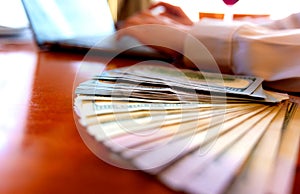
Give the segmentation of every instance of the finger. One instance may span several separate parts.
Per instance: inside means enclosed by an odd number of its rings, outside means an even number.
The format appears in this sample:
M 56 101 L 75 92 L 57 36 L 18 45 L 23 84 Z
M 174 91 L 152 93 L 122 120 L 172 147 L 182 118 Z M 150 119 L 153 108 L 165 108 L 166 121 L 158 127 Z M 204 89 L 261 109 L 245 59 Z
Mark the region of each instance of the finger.
M 168 18 L 172 20 L 172 23 L 178 24 L 191 25 L 194 23 L 188 18 L 175 16 L 166 12 L 159 15 L 162 16 L 163 16 Z
M 171 49 L 175 46 L 169 45 L 172 41 L 167 40 L 159 38 L 156 38 L 161 34 L 163 34 L 159 31 L 155 30 L 153 32 L 153 28 L 150 26 L 143 26 L 141 27 L 131 27 L 125 28 L 119 31 L 118 34 L 117 38 L 119 38 L 125 36 L 129 36 L 133 37 L 138 40 L 141 44 L 148 46 L 154 49 L 158 52 L 171 57 L 174 58 L 178 58 L 179 54 L 178 51 Z M 148 35 L 149 33 L 153 35 L 152 37 Z
M 164 7 L 166 12 L 176 16 L 186 16 L 186 15 L 180 7 L 176 6 L 163 2 L 158 2 L 160 3 L 157 3 L 149 7 L 150 10 L 156 8 L 160 6 L 163 6 Z
M 155 12 L 160 12 L 159 14 L 160 16 L 164 16 L 177 21 L 178 22 L 185 25 L 193 25 L 193 24 L 192 20 L 188 17 L 180 7 L 176 6 L 164 2 L 160 2 L 150 7 L 150 11 L 154 12 L 154 15 L 159 15 Z M 159 9 L 158 8 L 162 7 L 164 8 L 162 12 L 161 10 L 163 9 Z M 156 10 L 157 8 L 158 10 Z
M 155 4 L 154 4 L 149 7 L 149 9 L 153 9 L 157 7 L 162 6 L 168 9 L 170 9 L 170 10 L 175 8 L 176 6 L 173 5 L 168 3 L 163 2 L 159 2 Z
M 149 9 L 151 9 L 155 8 L 159 6 L 164 6 L 164 8 L 167 3 L 163 2 L 159 2 L 154 4 L 153 4 L 149 6 Z

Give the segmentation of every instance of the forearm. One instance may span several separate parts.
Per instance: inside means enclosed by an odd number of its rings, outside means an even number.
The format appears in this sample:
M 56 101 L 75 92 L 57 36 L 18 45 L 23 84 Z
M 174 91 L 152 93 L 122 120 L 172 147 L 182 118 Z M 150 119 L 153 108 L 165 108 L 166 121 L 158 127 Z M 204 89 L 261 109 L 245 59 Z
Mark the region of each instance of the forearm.
M 256 29 L 245 26 L 240 28 L 237 34 L 233 38 L 233 51 L 232 59 L 234 66 L 234 73 L 245 74 L 246 73 L 263 77 L 265 80 L 270 81 L 300 77 L 300 60 L 299 56 L 300 52 L 300 30 L 292 30 L 288 31 L 284 30 L 271 31 L 264 29 Z
M 185 61 L 191 61 L 201 70 L 216 71 L 216 65 L 218 65 L 217 68 L 221 69 L 221 71 L 226 73 L 231 72 L 232 68 L 232 44 L 233 36 L 235 32 L 240 26 L 234 24 L 229 26 L 225 23 L 221 21 L 203 21 L 195 24 L 189 32 L 190 36 L 187 37 L 184 46 L 184 54 L 186 58 L 190 59 Z
M 222 70 L 227 69 L 236 74 L 242 74 L 258 76 L 263 78 L 267 81 L 289 80 L 294 79 L 299 81 L 300 73 L 300 60 L 299 56 L 300 52 L 300 30 L 293 30 L 289 31 L 283 30 L 270 30 L 266 28 L 255 25 L 245 24 L 233 24 L 225 27 L 217 23 L 210 24 L 198 23 L 191 32 L 191 34 L 204 44 L 211 53 L 217 63 L 218 67 Z M 194 59 L 202 70 L 209 69 L 209 64 L 206 63 L 207 60 L 202 60 L 201 54 L 195 49 L 188 49 L 186 45 L 185 50 L 185 54 L 194 56 Z M 298 83 L 299 87 L 294 90 L 300 90 L 300 83 Z M 189 54 L 193 52 L 195 54 Z

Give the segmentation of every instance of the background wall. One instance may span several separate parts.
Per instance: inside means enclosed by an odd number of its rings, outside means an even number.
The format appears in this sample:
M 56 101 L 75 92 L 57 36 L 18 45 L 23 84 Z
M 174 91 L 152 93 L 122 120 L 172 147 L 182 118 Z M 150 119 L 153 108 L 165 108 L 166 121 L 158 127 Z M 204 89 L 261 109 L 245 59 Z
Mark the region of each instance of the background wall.
M 193 21 L 198 20 L 199 16 L 199 12 L 207 12 L 222 13 L 230 11 L 234 13 L 251 14 L 270 14 L 272 19 L 278 19 L 286 16 L 296 12 L 300 12 L 300 1 L 296 0 L 239 0 L 233 7 L 229 7 L 224 4 L 222 0 L 165 0 L 163 1 L 167 2 L 181 6 Z M 152 0 L 155 2 L 160 0 Z M 230 10 L 227 9 L 230 8 Z

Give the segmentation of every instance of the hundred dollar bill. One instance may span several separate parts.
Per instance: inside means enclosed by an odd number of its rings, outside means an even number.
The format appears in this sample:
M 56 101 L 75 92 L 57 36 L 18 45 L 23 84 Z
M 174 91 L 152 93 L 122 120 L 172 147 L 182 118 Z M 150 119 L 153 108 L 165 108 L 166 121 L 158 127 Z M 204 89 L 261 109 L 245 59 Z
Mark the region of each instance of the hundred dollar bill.
M 244 164 L 244 163 L 255 146 L 260 140 L 260 139 L 272 121 L 280 110 L 280 106 L 276 107 L 268 107 L 273 110 L 263 118 L 257 123 L 253 126 L 251 130 L 241 138 L 224 153 L 220 156 L 214 161 L 209 164 L 201 173 L 194 176 L 189 183 L 185 185 L 185 189 L 189 192 L 194 193 L 212 193 L 210 194 L 224 193 L 236 175 Z
M 134 134 L 128 133 L 121 137 L 111 138 L 104 143 L 115 151 L 121 152 L 125 152 L 127 148 L 133 148 L 134 150 L 132 154 L 143 153 L 150 151 L 144 147 L 150 148 L 149 147 L 159 146 L 162 142 L 169 142 L 169 140 L 174 138 L 179 140 L 179 137 L 192 137 L 198 130 L 200 133 L 200 126 L 205 128 L 204 122 L 210 123 L 211 119 L 209 115 L 213 112 L 209 109 L 199 110 L 202 111 L 197 113 L 193 112 L 195 119 L 190 121 L 187 123 L 178 123 L 177 125 L 173 125 L 163 126 L 158 130 L 154 133 L 148 132 L 148 136 L 138 136 Z M 227 120 L 233 119 L 243 115 L 250 111 L 255 111 L 260 107 L 252 107 L 248 106 L 241 110 L 236 107 L 228 109 L 225 116 L 223 111 L 215 111 L 214 117 L 220 117 L 224 116 L 224 119 L 219 119 L 216 123 L 215 121 L 213 125 L 219 124 Z M 180 117 L 186 117 L 187 113 L 183 113 Z M 130 158 L 129 153 L 127 150 L 126 156 Z M 157 121 L 151 120 L 155 123 Z
M 260 111 L 255 115 L 244 120 L 241 124 L 236 126 L 230 131 L 223 136 L 219 137 L 216 143 L 211 147 L 207 153 L 203 154 L 203 150 L 208 149 L 205 146 L 198 149 L 192 153 L 185 157 L 181 159 L 177 162 L 166 169 L 159 174 L 159 178 L 165 183 L 171 187 L 177 190 L 184 190 L 183 188 L 193 179 L 195 175 L 199 174 L 212 162 L 230 147 L 233 143 L 237 141 L 251 129 L 258 122 L 270 112 L 263 111 L 265 112 Z M 248 112 L 243 114 L 249 114 L 249 112 L 253 112 L 253 110 L 244 110 Z M 259 109 L 257 108 L 254 110 L 256 111 Z
M 76 104 L 80 104 L 82 100 L 83 101 L 95 101 L 93 100 L 102 101 L 106 101 L 113 102 L 111 101 L 128 102 L 138 102 L 155 103 L 184 103 L 183 101 L 167 100 L 146 99 L 142 98 L 132 97 L 118 97 L 106 96 L 102 96 L 84 95 L 80 94 L 75 98 L 74 103 Z M 190 102 L 185 102 L 188 103 L 192 103 Z
M 100 123 L 106 122 L 110 122 L 122 119 L 122 120 L 126 119 L 128 120 L 136 118 L 145 117 L 151 117 L 155 115 L 166 116 L 164 115 L 174 114 L 183 115 L 187 113 L 194 112 L 198 114 L 198 115 L 207 114 L 207 116 L 211 117 L 212 113 L 215 117 L 218 113 L 224 114 L 226 108 L 226 112 L 237 111 L 249 111 L 250 108 L 255 109 L 259 107 L 265 105 L 257 104 L 234 104 L 236 105 L 231 104 L 231 106 L 204 107 L 195 108 L 191 109 L 181 109 L 157 110 L 141 110 L 130 112 L 125 112 L 114 110 L 115 109 L 108 110 L 102 114 L 88 115 L 84 112 L 81 114 L 77 114 L 82 117 L 81 118 L 81 119 L 85 124 L 82 125 L 92 125 L 93 123 L 102 122 Z M 108 104 L 111 102 L 105 102 L 101 104 Z M 82 104 L 78 105 L 81 106 L 81 110 L 83 110 Z M 84 104 L 88 103 L 92 103 L 90 102 L 85 101 Z
M 119 83 L 111 81 L 95 80 L 89 80 L 82 83 L 75 89 L 77 94 L 93 95 L 102 96 L 100 95 L 109 96 L 119 96 L 123 95 L 123 97 L 127 96 L 128 98 L 138 93 L 145 97 L 150 95 L 148 94 L 158 94 L 158 97 L 162 98 L 163 97 L 172 95 L 172 96 L 182 100 L 203 101 L 201 100 L 212 101 L 216 101 L 214 100 L 222 101 L 222 99 L 224 103 L 229 103 L 235 101 L 244 101 L 269 102 L 273 103 L 280 102 L 284 100 L 288 99 L 288 96 L 283 94 L 279 95 L 274 92 L 264 91 L 260 85 L 251 96 L 255 98 L 249 98 L 248 96 L 240 95 L 236 95 L 232 96 L 204 94 L 191 89 L 180 90 L 179 88 L 172 88 L 167 86 L 155 85 L 151 85 L 131 83 Z M 258 97 L 262 96 L 262 95 L 266 97 L 263 99 Z
M 280 194 L 286 194 L 291 193 L 291 191 L 293 184 L 294 172 L 295 174 L 297 163 L 297 159 L 299 148 L 300 132 L 299 128 L 300 124 L 300 111 L 299 104 L 294 103 L 290 103 L 289 107 L 287 111 L 283 128 L 281 140 L 275 166 L 271 175 L 271 180 L 265 193 Z
M 189 153 L 193 150 L 207 144 L 222 135 L 226 135 L 226 133 L 233 129 L 233 127 L 243 123 L 242 122 L 251 115 L 254 115 L 261 110 L 258 109 L 254 111 L 227 119 L 228 117 L 224 118 L 225 122 L 220 122 L 223 116 L 216 117 L 217 119 L 215 126 L 208 122 L 208 126 L 202 125 L 199 128 L 201 129 L 196 129 L 190 134 L 180 138 L 176 139 L 178 141 L 173 141 L 169 143 L 162 147 L 157 148 L 145 153 L 141 154 L 134 158 L 133 163 L 138 169 L 143 169 L 149 173 L 154 174 L 157 172 L 157 168 L 159 168 L 168 164 L 178 158 L 184 157 L 185 155 Z M 217 128 L 219 132 L 214 132 Z M 212 134 L 208 136 L 207 134 Z
M 123 89 L 114 90 L 110 88 L 104 88 L 84 87 L 79 87 L 76 89 L 76 93 L 81 95 L 98 96 L 106 97 L 110 97 L 113 99 L 123 98 L 123 99 L 127 98 L 129 100 L 133 98 L 138 98 L 148 100 L 152 100 L 156 101 L 159 100 L 180 101 L 184 103 L 194 102 L 198 102 L 215 103 L 213 102 L 224 103 L 229 102 L 227 98 L 217 96 L 199 95 L 191 95 L 184 93 L 179 92 L 177 93 L 168 92 L 154 91 L 131 91 Z
M 265 190 L 267 190 L 268 181 L 272 176 L 272 171 L 276 161 L 276 157 L 278 150 L 282 134 L 282 129 L 287 108 L 287 101 L 281 109 L 272 122 L 271 122 L 266 131 L 251 155 L 241 171 L 227 191 L 228 194 L 240 194 L 238 193 L 251 194 L 255 193 L 258 194 L 262 194 L 269 193 Z
M 196 111 L 197 108 L 203 108 L 222 109 L 226 109 L 227 105 L 225 104 L 219 104 L 197 103 L 186 104 L 176 103 L 166 103 L 162 104 L 146 103 L 120 103 L 110 102 L 104 103 L 98 102 L 100 103 L 94 102 L 84 102 L 80 104 L 75 105 L 78 107 L 79 111 L 82 116 L 87 116 L 101 114 L 115 114 L 121 112 L 128 112 L 144 110 L 158 111 L 177 110 L 189 109 L 193 109 Z M 236 106 L 240 106 L 238 103 Z
M 129 79 L 134 78 L 141 81 L 162 82 L 170 86 L 187 86 L 192 87 L 196 89 L 208 91 L 224 92 L 243 95 L 251 95 L 261 84 L 263 80 L 257 77 L 249 76 L 228 75 L 222 74 L 194 71 L 185 69 L 181 69 L 171 68 L 166 66 L 150 65 L 136 65 L 134 66 L 126 67 L 112 70 L 104 72 L 100 75 L 95 77 L 95 79 L 102 78 L 109 78 L 107 77 L 116 78 L 127 78 Z M 262 98 L 265 96 L 261 96 Z

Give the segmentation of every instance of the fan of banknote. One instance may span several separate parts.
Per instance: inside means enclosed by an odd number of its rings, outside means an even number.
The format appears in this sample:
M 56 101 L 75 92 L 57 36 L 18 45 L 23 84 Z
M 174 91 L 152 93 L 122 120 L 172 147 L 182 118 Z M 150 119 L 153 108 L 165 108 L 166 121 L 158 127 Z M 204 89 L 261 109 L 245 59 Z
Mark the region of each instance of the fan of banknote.
M 95 140 L 128 162 L 134 167 L 152 175 L 172 189 L 189 193 L 289 193 L 292 186 L 295 161 L 298 152 L 299 130 L 295 130 L 300 121 L 292 118 L 300 116 L 296 104 L 291 102 L 288 95 L 264 90 L 262 86 L 262 79 L 250 76 L 228 75 L 182 69 L 158 65 L 136 65 L 106 71 L 81 83 L 76 87 L 74 103 L 74 108 L 79 118 L 79 122 Z

